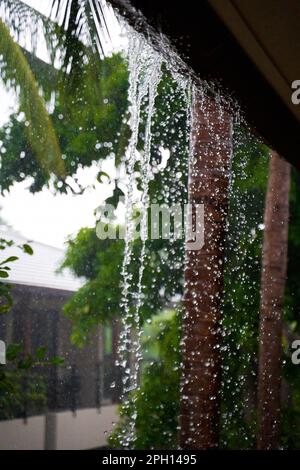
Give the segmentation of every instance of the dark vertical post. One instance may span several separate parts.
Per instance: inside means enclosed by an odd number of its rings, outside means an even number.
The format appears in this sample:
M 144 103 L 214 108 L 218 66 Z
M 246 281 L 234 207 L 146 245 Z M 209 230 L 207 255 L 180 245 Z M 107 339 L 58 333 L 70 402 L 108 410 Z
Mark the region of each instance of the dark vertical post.
M 44 446 L 44 450 L 55 450 L 57 446 L 57 430 L 58 386 L 58 375 L 57 366 L 53 365 L 49 367 L 47 381 L 47 407 L 45 415 L 45 423 Z M 58 355 L 59 347 L 59 316 L 58 312 L 52 311 L 50 310 L 47 315 L 48 329 L 48 341 L 49 357 L 53 357 Z
M 259 354 L 258 403 L 258 449 L 264 450 L 273 449 L 278 449 L 280 444 L 280 424 L 282 345 L 282 317 L 287 267 L 287 257 L 289 210 L 290 165 L 275 152 L 272 151 L 269 166 L 269 176 L 265 207 L 264 222 L 264 234 L 262 260 L 260 321 Z
M 192 251 L 187 244 L 186 254 L 183 329 L 183 366 L 181 392 L 180 431 L 180 446 L 184 449 L 210 449 L 218 447 L 219 438 L 221 370 L 220 365 L 220 313 L 223 284 L 223 261 L 231 161 L 232 143 L 231 134 L 231 118 L 214 100 L 206 98 L 203 100 L 197 92 L 194 97 L 192 135 L 193 150 L 190 158 L 189 179 L 189 202 L 193 207 L 199 204 L 204 204 L 204 247 Z M 198 222 L 194 220 L 193 225 Z

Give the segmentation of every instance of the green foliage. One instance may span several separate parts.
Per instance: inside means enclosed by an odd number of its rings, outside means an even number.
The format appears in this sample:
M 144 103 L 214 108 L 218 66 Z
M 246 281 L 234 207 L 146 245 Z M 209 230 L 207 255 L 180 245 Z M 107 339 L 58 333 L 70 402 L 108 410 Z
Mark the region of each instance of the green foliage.
M 12 297 L 10 293 L 11 286 L 7 283 L 0 282 L 0 313 L 8 313 L 13 304 Z M 11 263 L 18 260 L 18 256 L 11 256 L 2 260 L 0 258 L 0 278 L 5 279 L 9 278 L 9 272 L 12 268 L 8 265 Z M 8 240 L 0 237 L 0 253 L 8 247 L 12 247 L 16 244 L 12 240 Z M 29 244 L 17 245 L 16 248 L 21 250 L 25 253 L 29 254 L 33 254 L 33 251 Z
M 18 416 L 23 416 L 27 409 L 33 410 L 37 413 L 42 412 L 46 405 L 47 390 L 46 386 L 45 379 L 40 372 L 41 368 L 52 366 L 60 366 L 64 365 L 64 361 L 58 357 L 53 357 L 48 360 L 44 359 L 47 354 L 47 349 L 43 346 L 38 348 L 33 355 L 25 353 L 23 344 L 17 343 L 8 344 L 6 355 L 7 365 L 0 365 L 0 419 L 12 419 Z
M 46 402 L 46 390 L 44 381 L 41 377 L 37 375 L 30 377 L 27 369 L 21 367 L 10 370 L 8 369 L 4 371 L 2 364 L 0 367 L 0 419 L 12 419 L 18 416 L 23 416 L 28 404 L 35 407 L 36 412 L 42 411 L 44 409 Z
M 123 258 L 124 244 L 123 240 L 101 240 L 96 236 L 96 229 L 82 228 L 75 238 L 69 240 L 67 254 L 61 269 L 68 267 L 79 277 L 83 276 L 87 278 L 87 282 L 76 292 L 64 306 L 64 312 L 72 321 L 73 325 L 72 340 L 78 345 L 82 346 L 89 337 L 94 328 L 100 323 L 106 323 L 121 316 L 120 306 L 122 291 L 122 283 L 121 271 Z M 151 317 L 154 313 L 159 311 L 170 302 L 173 296 L 182 292 L 181 266 L 182 259 L 179 247 L 180 241 L 176 242 L 170 247 L 167 240 L 154 240 L 147 242 L 148 254 L 144 274 L 144 288 L 143 292 L 145 299 L 141 308 L 141 322 Z M 137 282 L 138 276 L 140 245 L 140 240 L 136 240 L 134 244 L 134 256 L 130 271 L 134 282 Z M 177 259 L 177 269 L 170 271 L 168 263 L 172 257 L 173 262 Z M 135 299 L 130 297 L 130 301 L 133 311 L 135 306 Z M 166 250 L 169 246 L 169 250 L 166 254 Z
M 44 406 L 46 397 L 45 392 L 45 387 L 42 379 L 38 376 L 29 376 L 28 369 L 33 365 L 33 359 L 30 355 L 25 355 L 23 345 L 14 343 L 7 346 L 6 357 L 8 365 L 0 365 L 0 419 L 11 419 L 24 413 L 27 403 L 34 403 L 38 409 Z
M 109 322 L 114 316 L 119 316 L 120 312 L 121 286 L 120 287 L 121 275 L 120 277 L 123 253 L 123 241 L 102 240 L 98 239 L 96 235 L 95 229 L 84 228 L 80 230 L 76 238 L 69 241 L 69 247 L 63 267 L 70 267 L 75 274 L 79 276 L 85 276 L 88 280 L 71 298 L 64 306 L 64 312 L 73 322 L 72 341 L 78 345 L 83 346 L 94 327 L 101 323 Z
M 178 315 L 174 314 L 170 317 L 161 315 L 159 319 L 152 319 L 155 324 L 154 333 L 150 337 L 146 338 L 144 346 L 148 348 L 153 348 L 157 350 L 157 357 L 145 366 L 141 379 L 141 385 L 138 391 L 131 394 L 129 407 L 120 406 L 120 421 L 109 438 L 109 444 L 113 447 L 122 448 L 122 436 L 127 436 L 130 421 L 133 411 L 133 402 L 137 413 L 136 430 L 136 439 L 133 445 L 133 449 L 177 449 L 177 435 L 179 404 L 179 388 L 180 370 L 179 365 L 180 361 L 179 348 L 180 335 Z
M 54 181 L 56 191 L 64 192 L 68 189 L 74 191 L 74 186 L 78 188 L 77 192 L 84 190 L 78 184 L 75 174 L 78 168 L 87 167 L 106 158 L 110 155 L 114 155 L 117 164 L 126 149 L 128 137 L 128 129 L 125 119 L 127 104 L 128 75 L 125 61 L 120 54 L 116 54 L 96 62 L 93 67 L 90 63 L 81 66 L 81 77 L 77 87 L 68 94 L 65 88 L 58 94 L 59 78 L 52 84 L 52 91 L 56 93 L 55 105 L 51 118 L 61 150 L 66 176 L 74 176 L 73 185 L 69 185 L 65 177 L 56 173 L 57 177 Z M 0 138 L 5 156 L 2 160 L 0 183 L 1 190 L 9 189 L 13 183 L 23 181 L 29 176 L 34 179 L 29 189 L 33 192 L 38 191 L 49 182 L 49 175 L 44 172 L 40 162 L 34 158 L 36 151 L 27 135 L 27 121 L 19 112 L 10 117 L 9 122 L 4 125 L 0 131 Z M 42 77 L 36 77 L 42 87 L 45 82 Z M 89 76 L 93 70 L 93 77 Z M 48 154 L 41 148 L 46 156 Z

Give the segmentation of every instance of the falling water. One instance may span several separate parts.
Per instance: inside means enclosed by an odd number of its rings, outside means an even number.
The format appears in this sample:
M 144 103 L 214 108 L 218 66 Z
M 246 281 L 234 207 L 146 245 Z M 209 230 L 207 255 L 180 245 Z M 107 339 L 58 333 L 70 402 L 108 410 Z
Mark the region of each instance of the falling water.
M 126 393 L 138 390 L 140 363 L 142 359 L 140 339 L 141 335 L 141 323 L 139 314 L 142 302 L 142 287 L 145 253 L 145 242 L 147 235 L 147 210 L 149 203 L 148 189 L 151 176 L 150 160 L 151 146 L 151 127 L 157 90 L 161 74 L 161 59 L 139 34 L 131 32 L 130 36 L 128 60 L 129 70 L 129 99 L 131 106 L 131 115 L 130 122 L 131 136 L 126 158 L 127 188 L 125 203 L 126 213 L 124 258 L 122 268 L 123 287 L 122 306 L 125 312 L 122 318 L 123 328 L 119 347 L 120 363 L 123 369 L 123 397 L 126 407 Z M 140 198 L 140 209 L 141 214 L 140 233 L 142 244 L 140 256 L 140 262 L 136 292 L 133 292 L 134 287 L 132 276 L 129 271 L 133 255 L 133 243 L 136 237 L 135 230 L 134 212 L 136 207 L 135 203 L 136 183 L 135 167 L 138 160 L 140 165 L 140 174 L 142 191 Z M 144 141 L 144 150 L 140 152 L 136 149 L 138 145 L 142 103 L 146 100 L 146 125 Z M 130 426 L 130 430 L 123 443 L 124 447 L 131 445 L 135 437 L 134 431 L 135 427 L 136 413 L 133 411 Z M 133 312 L 130 303 L 130 297 L 135 298 L 135 306 Z
M 160 171 L 161 183 L 161 190 L 157 195 L 158 200 L 163 200 L 170 205 L 176 201 L 176 185 L 179 193 L 183 190 L 187 176 L 188 166 L 182 157 L 183 151 L 188 155 L 187 149 L 188 143 L 182 134 L 172 148 L 174 154 L 179 153 L 174 157 L 172 170 L 156 170 L 151 163 L 151 151 L 153 136 L 153 118 L 156 112 L 155 103 L 165 64 L 161 55 L 139 34 L 126 27 L 129 38 L 128 57 L 129 81 L 130 123 L 131 136 L 125 158 L 126 180 L 125 211 L 126 215 L 125 234 L 125 247 L 122 268 L 123 289 L 122 302 L 123 313 L 122 318 L 122 331 L 120 337 L 118 365 L 122 368 L 123 394 L 123 408 L 130 407 L 131 415 L 130 425 L 125 436 L 119 436 L 124 448 L 128 448 L 133 445 L 135 439 L 136 409 L 132 411 L 135 401 L 135 395 L 131 393 L 129 398 L 128 393 L 137 391 L 139 387 L 140 366 L 142 358 L 141 345 L 141 325 L 140 312 L 143 302 L 143 279 L 146 257 L 146 242 L 148 231 L 148 219 L 147 210 L 150 204 L 149 193 L 149 184 L 155 177 L 155 173 Z M 134 260 L 134 241 L 137 236 L 135 218 L 135 213 L 137 209 L 140 214 L 140 232 L 141 244 L 139 258 L 138 277 L 135 281 L 129 267 Z M 181 94 L 187 111 L 190 108 L 190 80 L 185 78 L 174 69 L 172 78 Z M 161 133 L 168 132 L 168 116 L 166 115 L 164 124 L 165 128 Z M 170 241 L 170 256 L 175 253 L 176 248 Z M 140 151 L 140 135 L 143 128 L 143 149 Z M 174 121 L 182 119 L 182 115 L 178 111 L 178 116 L 171 116 Z M 174 269 L 179 269 L 183 265 L 174 261 Z M 138 192 L 137 173 L 136 168 L 138 163 L 139 169 L 138 176 L 140 183 Z M 185 124 L 188 129 L 190 116 L 187 112 L 188 120 Z M 169 100 L 172 101 L 172 90 L 169 90 Z

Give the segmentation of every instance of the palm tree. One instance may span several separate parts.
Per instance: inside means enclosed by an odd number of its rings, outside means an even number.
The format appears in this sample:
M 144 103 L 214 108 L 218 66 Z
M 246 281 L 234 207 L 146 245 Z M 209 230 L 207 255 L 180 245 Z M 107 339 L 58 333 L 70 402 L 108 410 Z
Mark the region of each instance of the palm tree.
M 19 91 L 19 109 L 25 114 L 27 127 L 28 138 L 35 154 L 41 166 L 46 173 L 52 171 L 61 177 L 65 177 L 64 164 L 61 155 L 59 144 L 43 99 L 40 94 L 37 83 L 26 59 L 19 45 L 13 39 L 7 26 L 6 26 L 0 18 L 0 55 L 2 56 L 1 71 L 1 77 L 8 88 L 13 88 Z
M 259 352 L 258 403 L 258 449 L 278 449 L 280 444 L 280 413 L 282 334 L 282 317 L 287 266 L 288 223 L 289 219 L 289 198 L 290 176 L 290 165 L 274 151 L 272 151 L 269 166 L 269 178 L 265 204 L 263 249 L 262 258 L 260 321 Z
M 180 446 L 184 449 L 211 449 L 219 446 L 220 392 L 221 381 L 220 350 L 221 333 L 220 328 L 221 310 L 221 300 L 223 285 L 223 266 L 224 246 L 231 158 L 231 120 L 226 111 L 221 112 L 215 101 L 206 98 L 203 105 L 197 92 L 194 99 L 192 138 L 193 142 L 193 153 L 190 158 L 189 181 L 189 202 L 193 207 L 198 204 L 204 204 L 204 246 L 200 249 L 192 250 L 187 247 L 186 254 L 184 301 L 185 310 L 183 320 L 183 363 L 180 418 Z

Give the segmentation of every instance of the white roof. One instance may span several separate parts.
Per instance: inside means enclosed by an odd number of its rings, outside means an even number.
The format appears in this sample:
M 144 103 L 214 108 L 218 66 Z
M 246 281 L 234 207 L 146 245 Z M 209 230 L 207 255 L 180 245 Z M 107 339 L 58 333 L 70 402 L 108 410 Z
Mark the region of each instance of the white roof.
M 77 291 L 84 283 L 84 279 L 76 278 L 69 269 L 65 269 L 61 274 L 56 272 L 64 258 L 65 250 L 54 247 L 38 242 L 29 240 L 20 234 L 4 226 L 0 226 L 0 237 L 9 240 L 13 240 L 15 245 L 0 251 L 0 262 L 10 256 L 18 256 L 19 260 L 9 263 L 11 269 L 9 272 L 9 278 L 0 280 L 12 283 L 51 288 L 70 291 Z M 33 250 L 33 255 L 26 254 L 16 246 L 25 244 L 29 244 Z

